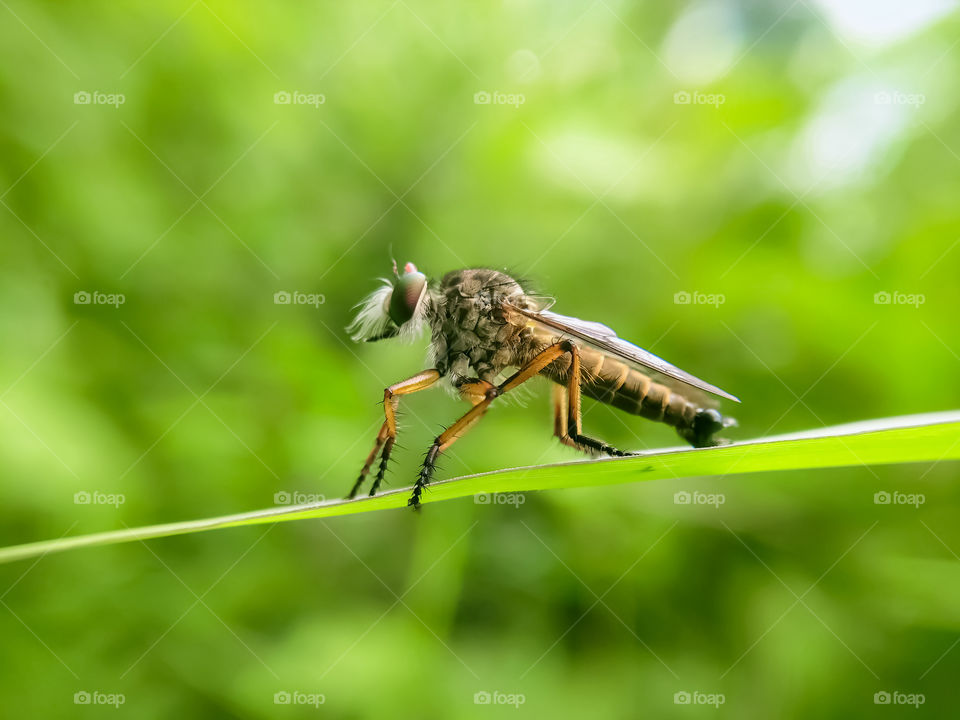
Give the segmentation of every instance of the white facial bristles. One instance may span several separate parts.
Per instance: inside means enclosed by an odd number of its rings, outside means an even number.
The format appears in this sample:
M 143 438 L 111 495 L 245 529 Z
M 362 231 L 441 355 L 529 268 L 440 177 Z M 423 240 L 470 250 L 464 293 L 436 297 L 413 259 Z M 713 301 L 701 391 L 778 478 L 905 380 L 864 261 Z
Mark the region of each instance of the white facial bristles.
M 388 310 L 394 286 L 390 280 L 382 278 L 383 284 L 365 298 L 356 307 L 360 309 L 354 319 L 346 329 L 354 341 L 361 342 L 379 336 L 386 330 L 390 323 Z

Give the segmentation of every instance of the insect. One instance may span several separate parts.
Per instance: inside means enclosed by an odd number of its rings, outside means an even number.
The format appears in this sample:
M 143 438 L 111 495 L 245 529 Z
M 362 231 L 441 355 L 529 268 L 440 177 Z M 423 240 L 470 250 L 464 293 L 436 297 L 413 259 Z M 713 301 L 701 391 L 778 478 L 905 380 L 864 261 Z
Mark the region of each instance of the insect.
M 394 261 L 393 276 L 358 305 L 360 310 L 348 329 L 355 341 L 376 341 L 393 337 L 416 338 L 426 327 L 432 332 L 429 353 L 431 367 L 384 389 L 383 404 L 385 419 L 374 446 L 348 496 L 355 497 L 380 454 L 378 469 L 369 494 L 374 496 L 382 483 L 397 436 L 396 414 L 401 397 L 429 388 L 442 379 L 473 407 L 437 436 L 426 455 L 407 504 L 418 509 L 424 488 L 432 479 L 438 457 L 482 417 L 494 401 L 539 374 L 553 381 L 554 433 L 562 443 L 590 454 L 631 455 L 581 432 L 581 394 L 644 418 L 668 424 L 695 448 L 728 443 L 716 433 L 737 423 L 718 412 L 708 394 L 739 402 L 736 397 L 681 370 L 653 354 L 620 338 L 608 326 L 550 312 L 547 300 L 527 293 L 518 281 L 500 271 L 482 268 L 453 271 L 433 283 L 410 262 L 400 274 Z

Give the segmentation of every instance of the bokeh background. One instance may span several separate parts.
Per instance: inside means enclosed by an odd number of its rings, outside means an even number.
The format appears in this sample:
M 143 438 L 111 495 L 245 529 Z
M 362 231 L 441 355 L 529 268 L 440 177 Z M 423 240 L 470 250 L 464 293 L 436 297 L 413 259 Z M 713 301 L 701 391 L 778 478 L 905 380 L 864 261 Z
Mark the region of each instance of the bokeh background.
M 132 7 L 4 0 L 0 9 L 0 448 L 0 541 L 6 544 L 267 507 L 286 497 L 339 496 L 352 484 L 380 422 L 382 388 L 423 368 L 425 343 L 355 345 L 345 336 L 352 306 L 390 272 L 391 256 L 435 275 L 471 264 L 507 268 L 557 300 L 555 310 L 598 321 L 742 398 L 736 437 L 749 438 L 868 418 L 956 408 L 960 389 L 960 126 L 960 17 L 947 2 L 557 2 L 439 3 L 414 1 L 270 5 L 183 0 Z M 0 568 L 0 694 L 8 717 L 492 717 L 784 717 L 955 716 L 960 662 L 960 496 L 955 465 L 945 464 L 683 480 L 527 495 L 521 507 L 454 501 L 426 508 L 229 531 L 76 552 Z M 547 386 L 541 383 L 520 403 L 503 403 L 445 457 L 440 477 L 577 457 L 552 439 Z M 391 487 L 409 485 L 428 442 L 464 408 L 441 391 L 407 401 Z M 618 446 L 641 448 L 677 444 L 671 431 L 587 402 L 585 427 Z M 922 694 L 922 706 L 877 708 L 875 692 Z M 682 490 L 723 494 L 722 507 L 674 504 Z M 923 495 L 920 507 L 873 504 L 879 490 Z M 314 304 L 276 304 L 278 291 L 319 296 Z M 122 694 L 120 708 L 75 704 L 76 692 L 102 703 Z M 719 705 L 691 707 L 678 703 L 677 693 Z

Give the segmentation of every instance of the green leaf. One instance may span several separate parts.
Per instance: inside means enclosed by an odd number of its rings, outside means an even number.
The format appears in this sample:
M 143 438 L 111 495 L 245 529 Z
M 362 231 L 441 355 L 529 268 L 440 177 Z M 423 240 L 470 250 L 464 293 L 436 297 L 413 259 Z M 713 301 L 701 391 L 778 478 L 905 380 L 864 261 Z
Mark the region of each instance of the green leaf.
M 807 432 L 702 449 L 681 448 L 651 451 L 627 458 L 607 458 L 507 469 L 456 478 L 431 484 L 423 497 L 424 505 L 476 494 L 600 486 L 661 479 L 882 464 L 960 460 L 960 410 L 941 413 L 896 417 L 837 426 Z M 405 507 L 410 488 L 384 492 L 378 496 L 272 508 L 226 516 L 127 529 L 0 548 L 0 564 L 78 548 L 150 539 L 231 527 L 328 517 Z

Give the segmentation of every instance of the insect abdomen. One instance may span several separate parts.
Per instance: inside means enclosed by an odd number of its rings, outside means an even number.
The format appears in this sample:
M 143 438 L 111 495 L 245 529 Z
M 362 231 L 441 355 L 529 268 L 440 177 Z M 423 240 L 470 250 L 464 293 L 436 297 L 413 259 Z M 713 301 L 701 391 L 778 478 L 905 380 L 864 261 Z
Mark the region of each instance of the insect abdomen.
M 655 382 L 645 374 L 606 354 L 590 348 L 581 348 L 580 352 L 583 372 L 582 393 L 588 397 L 611 405 L 626 412 L 667 424 L 679 429 L 691 426 L 699 407 L 681 394 Z
M 680 436 L 695 447 L 704 447 L 725 443 L 715 436 L 717 432 L 736 423 L 732 418 L 724 417 L 714 409 L 702 406 L 682 393 L 656 382 L 644 373 L 611 355 L 588 346 L 578 347 L 581 360 L 581 394 L 632 414 L 675 427 Z M 559 385 L 568 385 L 571 359 L 568 354 L 560 358 L 541 372 Z

